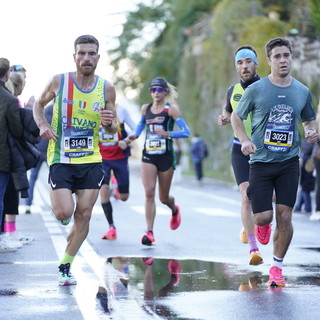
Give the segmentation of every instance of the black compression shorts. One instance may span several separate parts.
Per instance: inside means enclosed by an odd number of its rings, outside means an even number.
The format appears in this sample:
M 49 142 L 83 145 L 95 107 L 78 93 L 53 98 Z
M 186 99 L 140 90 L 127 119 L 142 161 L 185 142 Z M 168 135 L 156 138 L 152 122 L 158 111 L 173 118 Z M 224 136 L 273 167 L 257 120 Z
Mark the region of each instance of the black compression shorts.
M 251 202 L 253 213 L 259 213 L 273 209 L 272 204 L 273 193 L 275 190 L 276 204 L 281 204 L 293 208 L 296 200 L 299 178 L 299 161 L 298 156 L 289 160 L 283 162 L 269 163 L 262 163 L 262 162 L 250 164 L 249 186 L 247 190 L 247 194 Z
M 170 154 L 169 152 L 162 155 L 149 155 L 144 152 L 142 158 L 142 162 L 154 164 L 157 168 L 158 170 L 163 172 L 169 170 L 172 166 L 175 170 L 174 162 L 174 158 L 171 152 Z
M 236 181 L 238 185 L 238 187 L 241 183 L 249 181 L 249 156 L 245 156 L 242 152 L 241 149 L 241 145 L 234 142 L 232 147 L 231 154 L 231 161 Z

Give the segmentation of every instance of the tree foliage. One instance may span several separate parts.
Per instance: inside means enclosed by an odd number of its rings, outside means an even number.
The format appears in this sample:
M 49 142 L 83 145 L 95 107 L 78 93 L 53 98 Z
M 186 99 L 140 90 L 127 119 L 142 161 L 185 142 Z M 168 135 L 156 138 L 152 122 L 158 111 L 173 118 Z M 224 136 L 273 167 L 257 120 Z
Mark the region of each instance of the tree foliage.
M 210 12 L 211 8 L 220 0 L 163 0 L 160 4 L 155 0 L 148 6 L 142 3 L 139 4 L 137 11 L 128 13 L 127 17 L 127 21 L 123 26 L 123 30 L 120 36 L 118 37 L 119 45 L 109 52 L 111 59 L 111 63 L 115 68 L 116 75 L 120 68 L 120 62 L 124 59 L 130 59 L 126 73 L 122 73 L 117 76 L 115 82 L 118 86 L 134 88 L 140 88 L 141 90 L 139 97 L 140 102 L 149 97 L 147 89 L 151 79 L 157 76 L 162 76 L 166 77 L 168 81 L 176 85 L 185 38 L 184 34 L 184 30 L 198 20 L 204 13 Z M 149 42 L 145 42 L 146 32 L 151 32 L 154 36 L 153 40 Z M 139 69 L 137 74 L 134 69 Z
M 309 0 L 310 9 L 311 13 L 311 17 L 313 21 L 313 24 L 318 33 L 319 31 L 320 33 L 320 0 Z
M 221 128 L 216 124 L 216 120 L 221 111 L 227 88 L 239 80 L 234 65 L 234 52 L 239 45 L 250 44 L 254 46 L 258 53 L 259 67 L 258 72 L 261 77 L 269 74 L 269 67 L 266 62 L 265 45 L 269 39 L 279 36 L 286 36 L 290 29 L 309 30 L 310 18 L 309 8 L 314 22 L 313 26 L 320 30 L 320 0 L 161 0 L 152 0 L 149 5 L 139 3 L 137 11 L 128 13 L 127 20 L 118 39 L 118 46 L 110 52 L 112 63 L 117 73 L 121 68 L 121 62 L 126 61 L 126 72 L 119 73 L 115 83 L 124 88 L 139 88 L 138 103 L 149 102 L 150 96 L 148 89 L 151 79 L 157 76 L 162 76 L 178 87 L 180 107 L 193 132 L 205 136 L 214 152 L 210 152 L 210 161 L 206 161 L 206 169 L 212 172 L 219 172 L 220 176 L 225 179 L 231 175 L 229 157 L 226 158 L 232 133 L 231 127 Z M 279 19 L 271 19 L 268 15 L 270 11 L 279 13 Z M 310 5 L 306 8 L 308 1 Z

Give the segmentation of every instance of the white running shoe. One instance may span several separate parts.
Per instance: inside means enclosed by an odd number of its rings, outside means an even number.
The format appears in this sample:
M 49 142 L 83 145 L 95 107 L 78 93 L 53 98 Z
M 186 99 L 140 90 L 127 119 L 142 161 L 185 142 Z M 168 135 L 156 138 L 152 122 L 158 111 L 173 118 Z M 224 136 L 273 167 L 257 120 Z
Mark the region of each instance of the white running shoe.
M 312 221 L 320 221 L 320 211 L 317 211 L 313 213 L 312 214 L 309 219 Z
M 7 239 L 6 240 L 9 246 L 14 247 L 18 248 L 17 249 L 22 247 L 24 245 L 19 241 L 15 241 L 17 240 L 11 239 L 11 236 L 10 238 L 9 233 L 5 233 L 3 237 Z
M 17 247 L 13 245 L 13 244 L 9 242 L 7 237 L 3 234 L 1 235 L 0 236 L 0 252 L 13 252 L 17 250 Z
M 36 239 L 32 238 L 34 237 L 26 236 L 19 231 L 14 232 L 8 233 L 8 236 L 10 240 L 18 242 L 24 244 L 28 244 L 34 241 Z

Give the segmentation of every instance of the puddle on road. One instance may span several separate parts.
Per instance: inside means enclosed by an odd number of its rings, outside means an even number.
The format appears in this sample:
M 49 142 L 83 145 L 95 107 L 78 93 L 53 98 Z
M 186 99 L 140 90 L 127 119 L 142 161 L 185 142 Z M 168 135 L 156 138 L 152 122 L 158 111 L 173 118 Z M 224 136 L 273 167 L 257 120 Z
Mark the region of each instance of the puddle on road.
M 267 282 L 267 277 L 259 272 L 244 272 L 229 264 L 195 260 L 154 259 L 152 258 L 126 258 L 119 257 L 107 259 L 115 269 L 125 275 L 127 290 L 138 290 L 142 296 L 148 296 L 152 292 L 145 292 L 154 287 L 154 294 L 162 297 L 173 293 L 197 291 L 222 290 L 241 290 L 247 285 L 253 287 L 257 287 L 263 282 Z
M 151 295 L 161 297 L 186 292 L 221 290 L 243 291 L 258 290 L 267 290 L 268 275 L 258 271 L 251 272 L 246 269 L 240 269 L 239 266 L 221 263 L 197 260 L 184 260 L 164 259 L 142 258 L 130 258 L 118 257 L 108 259 L 114 268 L 124 275 L 122 281 L 126 288 L 133 293 L 147 299 Z M 307 276 L 299 276 L 291 278 L 289 286 L 295 287 L 301 285 L 320 286 L 320 274 L 317 266 L 313 267 L 300 265 L 302 266 L 297 266 L 302 270 L 302 274 Z M 153 292 L 149 292 L 151 287 Z

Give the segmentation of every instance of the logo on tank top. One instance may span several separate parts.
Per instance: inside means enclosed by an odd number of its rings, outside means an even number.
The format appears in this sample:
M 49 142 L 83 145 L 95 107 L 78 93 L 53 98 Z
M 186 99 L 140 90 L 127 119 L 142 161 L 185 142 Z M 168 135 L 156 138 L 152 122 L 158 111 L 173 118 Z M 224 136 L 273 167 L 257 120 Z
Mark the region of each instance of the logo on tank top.
M 103 107 L 102 103 L 97 101 L 98 102 L 94 102 L 92 106 L 93 111 L 97 113 L 101 111 L 99 110 Z
M 74 101 L 73 100 L 69 100 L 65 98 L 63 99 L 63 103 L 70 104 L 74 104 Z
M 79 101 L 79 105 L 80 109 L 85 109 L 86 107 L 86 101 Z
M 152 119 L 146 120 L 146 122 L 147 124 L 152 123 L 163 123 L 165 121 L 165 117 L 161 117 L 159 116 Z
M 240 101 L 240 100 L 242 96 L 241 94 L 236 94 L 233 96 L 233 100 L 236 101 Z

